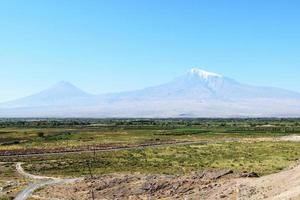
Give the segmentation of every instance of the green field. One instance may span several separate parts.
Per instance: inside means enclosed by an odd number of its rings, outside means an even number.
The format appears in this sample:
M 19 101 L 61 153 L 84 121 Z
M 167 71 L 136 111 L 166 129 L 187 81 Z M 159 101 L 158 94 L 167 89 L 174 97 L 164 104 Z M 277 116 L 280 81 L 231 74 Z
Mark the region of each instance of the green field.
M 40 121 L 36 122 L 5 121 L 0 124 L 0 151 L 5 150 L 39 148 L 45 149 L 58 148 L 101 145 L 141 144 L 156 141 L 198 141 L 217 140 L 237 138 L 274 137 L 292 134 L 300 134 L 300 126 L 299 121 L 295 119 L 285 120 L 266 120 L 258 119 L 256 120 L 113 120 L 55 121 Z
M 91 167 L 93 174 L 98 175 L 117 172 L 124 173 L 124 172 L 150 174 L 185 174 L 194 171 L 208 169 L 231 169 L 240 172 L 244 171 L 253 172 L 263 175 L 273 173 L 281 170 L 291 165 L 300 158 L 300 143 L 294 142 L 255 142 L 251 143 L 231 142 L 202 145 L 195 144 L 191 145 L 176 146 L 127 150 L 104 152 L 62 155 L 55 155 L 39 157 L 32 157 L 29 162 L 27 158 L 9 159 L 12 161 L 21 161 L 25 162 L 24 168 L 33 173 L 48 175 L 65 176 L 84 176 L 89 175 L 89 166 Z
M 95 175 L 118 172 L 133 172 L 149 174 L 179 174 L 206 169 L 231 169 L 239 171 L 253 171 L 262 175 L 272 173 L 284 169 L 300 158 L 300 143 L 277 141 L 280 136 L 300 134 L 300 120 L 294 119 L 217 119 L 213 120 L 207 119 L 198 119 L 130 120 L 105 120 L 85 119 L 67 120 L 11 121 L 1 121 L 0 136 L 0 152 L 19 150 L 18 153 L 32 149 L 40 153 L 53 149 L 62 150 L 66 148 L 79 149 L 83 147 L 91 147 L 99 145 L 103 147 L 121 147 L 125 145 L 133 145 L 138 146 L 142 144 L 171 143 L 175 141 L 198 141 L 200 144 L 180 145 L 175 145 L 103 152 L 81 153 L 60 155 L 34 156 L 23 158 L 0 158 L 4 162 L 10 162 L 23 161 L 26 169 L 32 173 L 63 176 L 81 176 L 88 175 L 90 167 Z

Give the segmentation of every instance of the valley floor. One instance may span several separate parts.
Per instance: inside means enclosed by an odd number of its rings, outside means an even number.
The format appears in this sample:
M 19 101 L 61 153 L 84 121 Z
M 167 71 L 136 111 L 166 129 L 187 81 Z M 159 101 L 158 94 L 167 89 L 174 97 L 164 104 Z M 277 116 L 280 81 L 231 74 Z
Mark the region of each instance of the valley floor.
M 55 122 L 36 122 L 5 124 L 4 128 L 0 129 L 0 200 L 20 199 L 41 200 L 88 200 L 93 198 L 98 200 L 157 199 L 196 199 L 210 200 L 221 199 L 231 200 L 282 199 L 300 199 L 300 165 L 298 165 L 300 157 L 300 125 L 299 120 L 247 120 L 208 120 L 178 121 L 174 120 L 142 121 L 115 121 L 109 122 L 103 121 L 90 124 L 70 125 L 74 121 Z

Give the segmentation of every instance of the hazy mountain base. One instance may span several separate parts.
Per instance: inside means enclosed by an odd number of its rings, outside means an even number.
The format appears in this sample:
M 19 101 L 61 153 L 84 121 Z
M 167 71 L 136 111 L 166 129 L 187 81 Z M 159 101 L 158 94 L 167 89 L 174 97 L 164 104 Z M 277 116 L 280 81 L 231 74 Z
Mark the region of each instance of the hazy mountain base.
M 300 116 L 300 101 L 287 99 L 286 100 L 254 99 L 244 100 L 238 102 L 234 101 L 211 101 L 207 102 L 203 101 L 186 100 L 162 101 L 126 101 L 111 103 L 86 106 L 75 106 L 71 105 L 67 106 L 53 106 L 30 107 L 22 108 L 0 109 L 0 116 L 5 117 L 134 117 L 149 117 L 153 118 L 184 117 L 295 117 Z

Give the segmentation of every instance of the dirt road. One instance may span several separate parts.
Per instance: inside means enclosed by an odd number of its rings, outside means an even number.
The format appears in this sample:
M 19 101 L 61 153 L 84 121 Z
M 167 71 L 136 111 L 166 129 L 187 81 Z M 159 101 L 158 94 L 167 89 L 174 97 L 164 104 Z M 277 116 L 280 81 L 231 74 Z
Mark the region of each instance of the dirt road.
M 280 139 L 284 141 L 289 141 L 300 142 L 300 136 L 298 135 L 291 135 L 289 136 L 285 136 Z
M 100 149 L 82 150 L 67 151 L 57 152 L 53 152 L 45 153 L 41 151 L 40 153 L 19 154 L 17 155 L 0 155 L 0 159 L 3 158 L 11 158 L 30 157 L 40 156 L 59 155 L 73 154 L 84 153 L 100 152 L 115 151 L 124 150 L 139 149 L 143 149 L 149 147 L 153 148 L 158 147 L 163 147 L 172 146 L 183 145 L 202 144 L 206 144 L 210 142 L 204 141 L 185 141 L 183 142 L 164 143 L 160 144 L 151 144 L 139 145 L 131 147 L 112 147 Z
M 32 183 L 31 183 L 22 191 L 15 197 L 15 200 L 25 200 L 29 197 L 30 197 L 32 193 L 36 190 L 45 186 L 59 184 L 63 184 L 74 183 L 74 182 L 82 180 L 83 179 L 76 178 L 78 179 L 64 179 L 49 177 L 35 175 L 25 172 L 21 165 L 23 163 L 17 163 L 16 165 L 16 169 L 19 174 L 33 181 Z

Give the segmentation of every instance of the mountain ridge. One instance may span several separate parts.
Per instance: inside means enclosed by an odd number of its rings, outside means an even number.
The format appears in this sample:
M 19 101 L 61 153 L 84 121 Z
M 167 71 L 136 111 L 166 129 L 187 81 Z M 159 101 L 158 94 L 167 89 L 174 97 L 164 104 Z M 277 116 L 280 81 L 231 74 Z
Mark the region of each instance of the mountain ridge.
M 93 95 L 87 93 L 68 82 L 60 82 L 45 90 L 27 97 L 6 103 L 0 105 L 0 117 L 11 116 L 31 116 L 38 117 L 42 116 L 75 117 L 172 117 L 229 117 L 236 116 L 245 117 L 250 116 L 271 117 L 282 116 L 286 117 L 291 116 L 300 116 L 300 93 L 278 88 L 253 86 L 241 83 L 233 79 L 211 72 L 196 68 L 193 68 L 184 74 L 166 83 L 159 85 L 138 90 L 116 93 Z

